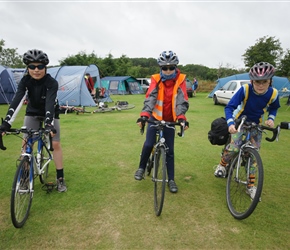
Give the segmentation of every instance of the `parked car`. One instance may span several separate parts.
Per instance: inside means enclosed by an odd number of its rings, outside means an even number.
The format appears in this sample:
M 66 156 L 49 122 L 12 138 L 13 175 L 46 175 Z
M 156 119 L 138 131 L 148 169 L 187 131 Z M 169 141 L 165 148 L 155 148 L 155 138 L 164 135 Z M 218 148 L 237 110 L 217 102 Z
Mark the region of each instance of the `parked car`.
M 137 78 L 137 79 L 140 83 L 142 88 L 142 90 L 143 88 L 145 95 L 149 87 L 151 80 L 150 78 Z
M 232 80 L 228 82 L 227 82 L 224 86 L 214 92 L 213 99 L 213 101 L 215 105 L 222 104 L 227 105 L 230 100 L 235 93 L 239 90 L 242 85 L 250 83 L 250 81 L 248 80 Z
M 187 78 L 186 79 L 186 83 L 187 93 L 188 97 L 193 97 L 193 92 L 192 87 L 193 83 Z

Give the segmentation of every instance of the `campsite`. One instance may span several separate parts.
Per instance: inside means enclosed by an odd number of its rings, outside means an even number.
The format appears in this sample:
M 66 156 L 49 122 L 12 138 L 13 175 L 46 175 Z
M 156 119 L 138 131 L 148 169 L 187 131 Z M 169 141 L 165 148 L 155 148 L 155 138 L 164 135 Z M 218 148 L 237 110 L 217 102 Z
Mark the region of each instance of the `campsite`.
M 207 139 L 207 135 L 212 119 L 223 115 L 223 106 L 214 106 L 208 92 L 199 92 L 196 97 L 189 99 L 190 105 L 187 115 L 190 125 L 183 138 L 175 137 L 176 181 L 179 187 L 178 194 L 172 194 L 166 189 L 164 208 L 161 217 L 155 217 L 153 206 L 153 184 L 149 177 L 142 181 L 135 181 L 133 176 L 138 165 L 141 148 L 146 135 L 141 135 L 136 123 L 144 101 L 144 95 L 111 95 L 112 101 L 125 100 L 136 105 L 134 109 L 118 112 L 108 112 L 100 115 L 88 114 L 81 115 L 69 114 L 61 116 L 62 138 L 66 176 L 68 191 L 62 194 L 55 192 L 47 193 L 43 191 L 39 180 L 35 180 L 35 192 L 29 219 L 22 229 L 14 229 L 10 218 L 10 199 L 11 187 L 15 170 L 15 162 L 19 154 L 21 141 L 13 136 L 4 136 L 7 151 L 1 151 L 0 214 L 0 249 L 25 249 L 29 248 L 58 249 L 245 249 L 289 249 L 289 191 L 290 175 L 288 146 L 290 138 L 290 131 L 284 130 L 280 133 L 279 141 L 270 143 L 263 139 L 261 151 L 264 165 L 265 177 L 262 199 L 255 211 L 248 219 L 240 221 L 233 219 L 226 206 L 225 193 L 226 179 L 215 179 L 213 166 L 218 163 L 221 147 L 211 145 Z M 281 98 L 281 107 L 275 124 L 289 119 L 289 112 L 286 98 Z M 21 126 L 23 121 L 23 108 L 12 126 Z M 7 104 L 0 105 L 0 112 L 3 116 L 7 110 Z M 49 168 L 53 176 L 54 165 Z

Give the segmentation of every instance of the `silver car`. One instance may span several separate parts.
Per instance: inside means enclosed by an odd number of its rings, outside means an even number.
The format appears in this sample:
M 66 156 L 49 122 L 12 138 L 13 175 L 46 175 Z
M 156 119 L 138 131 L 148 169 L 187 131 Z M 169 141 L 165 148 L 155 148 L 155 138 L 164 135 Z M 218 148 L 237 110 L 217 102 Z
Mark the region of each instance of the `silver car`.
M 251 82 L 248 80 L 232 80 L 228 82 L 225 85 L 216 91 L 214 93 L 213 97 L 213 101 L 215 105 L 222 104 L 227 105 L 230 100 L 235 93 L 239 90 L 241 86 L 245 84 L 249 84 Z

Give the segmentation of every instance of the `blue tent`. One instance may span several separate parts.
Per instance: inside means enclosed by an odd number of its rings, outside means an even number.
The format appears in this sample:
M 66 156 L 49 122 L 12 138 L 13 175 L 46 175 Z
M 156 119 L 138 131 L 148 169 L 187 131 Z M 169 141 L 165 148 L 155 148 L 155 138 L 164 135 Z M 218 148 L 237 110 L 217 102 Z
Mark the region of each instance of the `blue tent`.
M 244 73 L 242 74 L 238 74 L 230 76 L 223 78 L 221 78 L 217 80 L 217 84 L 210 94 L 207 96 L 212 98 L 215 91 L 219 89 L 223 86 L 228 82 L 232 80 L 250 80 L 249 75 L 248 73 Z M 290 81 L 285 77 L 280 77 L 274 76 L 272 85 L 278 90 L 280 98 L 281 97 L 283 97 L 287 91 L 285 93 L 285 89 L 290 90 Z M 289 95 L 289 91 L 288 90 L 288 95 Z
M 14 69 L 3 66 L 0 65 L 0 104 L 10 104 L 16 92 L 17 86 L 17 85 L 22 77 L 25 70 L 23 69 Z
M 108 76 L 101 79 L 101 87 L 102 87 L 106 88 L 109 92 L 109 94 L 118 94 L 122 95 L 127 94 L 144 94 L 144 92 L 139 81 L 135 78 L 130 76 Z
M 87 88 L 84 77 L 86 73 L 89 73 L 93 79 L 95 83 L 95 88 L 100 88 L 100 78 L 99 71 L 96 65 L 90 65 L 88 66 L 68 66 L 56 67 L 48 68 L 47 72 L 54 78 L 59 82 L 58 98 L 60 105 L 79 106 L 96 106 L 96 104 Z

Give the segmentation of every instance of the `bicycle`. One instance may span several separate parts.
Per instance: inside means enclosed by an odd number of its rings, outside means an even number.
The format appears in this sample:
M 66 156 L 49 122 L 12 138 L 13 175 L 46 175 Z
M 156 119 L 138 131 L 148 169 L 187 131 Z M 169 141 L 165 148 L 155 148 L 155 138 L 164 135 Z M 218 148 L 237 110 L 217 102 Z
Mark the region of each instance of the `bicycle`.
M 168 151 L 168 147 L 163 136 L 163 131 L 165 127 L 175 130 L 176 125 L 180 126 L 180 132 L 178 132 L 178 136 L 183 137 L 184 135 L 184 125 L 178 122 L 155 121 L 151 120 L 147 120 L 148 123 L 151 123 L 151 127 L 157 127 L 157 132 L 156 134 L 157 140 L 154 146 L 150 157 L 149 158 L 148 162 L 151 162 L 150 166 L 147 164 L 146 168 L 144 172 L 145 174 L 147 171 L 147 175 L 150 175 L 153 166 L 153 174 L 151 179 L 154 183 L 154 208 L 156 216 L 160 216 L 162 211 L 164 202 L 165 194 L 165 187 L 167 182 L 168 182 L 167 178 L 167 174 L 166 155 Z M 141 134 L 145 133 L 144 132 L 145 122 L 140 130 Z M 151 166 L 150 172 L 148 169 Z
M 52 139 L 50 132 L 41 127 L 37 130 L 29 129 L 24 126 L 19 129 L 11 129 L 5 133 L 8 135 L 16 135 L 24 141 L 22 148 L 25 150 L 21 154 L 19 159 L 17 162 L 17 167 L 12 186 L 10 208 L 12 222 L 15 228 L 22 228 L 28 218 L 32 202 L 34 191 L 34 178 L 39 177 L 41 183 L 49 189 L 54 187 L 53 183 L 48 182 L 48 175 L 49 163 L 54 159 L 50 151 L 53 151 L 52 143 Z M 7 149 L 3 144 L 2 135 L 0 138 L 0 147 L 3 151 Z M 37 150 L 33 151 L 33 144 L 37 141 Z M 27 134 L 26 138 L 21 137 L 20 134 Z
M 243 127 L 245 134 L 243 138 L 242 145 L 239 151 L 235 157 L 233 157 L 229 165 L 226 188 L 226 199 L 228 208 L 233 217 L 239 220 L 245 219 L 252 214 L 261 198 L 264 176 L 263 165 L 261 157 L 257 148 L 250 142 L 251 131 L 255 130 L 259 132 L 264 132 L 264 130 L 270 130 L 273 134 L 272 138 L 265 137 L 267 141 L 272 142 L 276 139 L 278 140 L 278 136 L 280 131 L 280 124 L 275 129 L 254 123 L 246 122 L 246 117 L 244 115 L 236 126 L 238 126 L 238 132 Z M 223 149 L 225 150 L 227 143 Z

